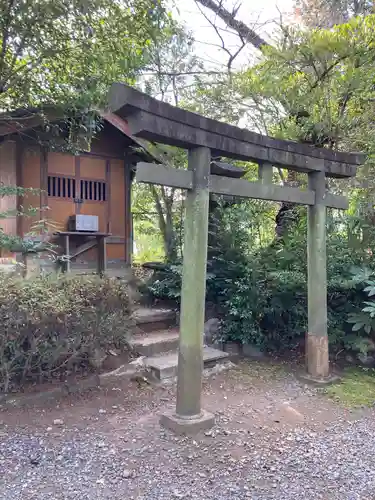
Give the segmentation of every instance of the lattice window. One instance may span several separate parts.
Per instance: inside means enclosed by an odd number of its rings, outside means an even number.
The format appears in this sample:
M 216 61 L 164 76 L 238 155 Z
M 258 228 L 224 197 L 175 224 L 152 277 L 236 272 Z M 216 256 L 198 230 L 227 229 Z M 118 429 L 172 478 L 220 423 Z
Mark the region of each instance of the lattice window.
M 81 180 L 80 185 L 81 199 L 86 200 L 93 201 L 97 201 L 101 202 L 106 201 L 107 196 L 106 189 L 106 183 L 103 181 L 85 180 Z
M 75 178 L 69 177 L 52 176 L 48 176 L 48 196 L 53 197 L 62 198 L 66 198 L 70 199 L 72 198 L 76 198 L 76 182 Z
M 72 177 L 52 176 L 48 176 L 48 196 L 53 197 L 60 198 L 75 199 L 79 197 L 82 200 L 103 202 L 107 200 L 107 189 L 105 181 L 87 180 L 80 180 L 80 192 L 77 191 L 76 183 L 76 179 Z

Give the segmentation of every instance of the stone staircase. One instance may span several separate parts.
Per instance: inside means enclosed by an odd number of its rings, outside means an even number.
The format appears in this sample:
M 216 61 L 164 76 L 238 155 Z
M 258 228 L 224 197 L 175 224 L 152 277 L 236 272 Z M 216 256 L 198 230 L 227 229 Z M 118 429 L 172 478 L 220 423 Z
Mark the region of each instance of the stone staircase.
M 176 312 L 165 308 L 140 308 L 135 311 L 134 316 L 137 327 L 132 342 L 132 346 L 135 352 L 146 357 L 145 364 L 156 380 L 162 381 L 172 379 L 177 376 L 178 352 L 179 329 L 176 326 Z M 209 368 L 217 364 L 228 360 L 229 354 L 211 347 L 205 346 L 203 354 L 204 362 L 204 368 Z

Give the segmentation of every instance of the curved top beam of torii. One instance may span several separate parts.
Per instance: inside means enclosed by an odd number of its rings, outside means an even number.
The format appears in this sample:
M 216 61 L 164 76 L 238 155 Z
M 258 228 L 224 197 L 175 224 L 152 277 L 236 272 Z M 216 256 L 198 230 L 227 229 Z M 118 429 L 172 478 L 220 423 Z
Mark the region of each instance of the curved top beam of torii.
M 211 149 L 212 156 L 222 156 L 235 159 L 253 161 L 260 163 L 265 162 L 292 170 L 304 172 L 323 171 L 327 177 L 347 178 L 355 176 L 357 167 L 365 162 L 364 154 L 356 154 L 339 152 L 290 141 L 282 140 L 259 134 L 193 113 L 160 101 L 128 86 L 120 83 L 114 83 L 111 87 L 109 94 L 109 109 L 128 122 L 131 135 L 153 141 L 189 149 L 201 146 L 207 147 Z

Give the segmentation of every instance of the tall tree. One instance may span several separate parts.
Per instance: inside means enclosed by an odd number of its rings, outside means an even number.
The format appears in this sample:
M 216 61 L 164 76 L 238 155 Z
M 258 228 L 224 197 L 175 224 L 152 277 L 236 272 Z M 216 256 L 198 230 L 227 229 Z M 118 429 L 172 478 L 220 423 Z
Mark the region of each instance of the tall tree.
M 298 21 L 303 23 L 306 28 L 331 28 L 335 25 L 347 23 L 353 17 L 360 15 L 370 15 L 373 11 L 373 2 L 369 0 L 298 0 L 295 4 L 295 15 Z
M 262 62 L 237 75 L 225 85 L 220 82 L 199 95 L 201 101 L 211 101 L 211 108 L 216 107 L 216 114 L 224 113 L 226 109 L 236 110 L 237 119 L 247 116 L 249 124 L 256 125 L 261 132 L 311 144 L 318 147 L 327 147 L 336 149 L 373 151 L 374 142 L 369 131 L 374 120 L 372 102 L 373 86 L 372 77 L 374 64 L 373 49 L 374 15 L 367 15 L 370 7 L 367 2 L 348 3 L 325 0 L 305 0 L 306 3 L 317 5 L 319 1 L 333 12 L 333 8 L 343 16 L 336 23 L 359 13 L 363 15 L 329 30 L 300 28 L 296 26 L 282 26 L 280 40 L 273 45 L 253 44 L 262 50 Z M 229 26 L 243 36 L 245 28 L 238 18 L 237 10 L 225 10 L 221 0 L 195 0 L 210 9 Z M 276 220 L 279 234 L 287 227 L 286 221 L 294 218 L 292 211 L 294 207 L 282 204 Z M 300 182 L 299 176 L 294 173 L 286 177 L 279 171 L 282 182 L 294 185 Z M 252 41 L 250 29 L 248 39 Z
M 150 52 L 147 66 L 140 81 L 141 87 L 148 93 L 164 101 L 169 102 L 177 106 L 185 95 L 186 87 L 190 87 L 196 78 L 204 69 L 200 61 L 194 52 L 192 35 L 181 26 L 175 25 L 173 36 L 167 40 L 155 40 Z M 166 261 L 172 262 L 177 259 L 179 243 L 178 238 L 178 221 L 182 199 L 180 190 L 163 186 L 144 185 L 137 187 L 137 200 L 138 206 L 142 199 L 140 192 L 150 192 L 155 207 L 149 211 L 157 213 L 158 225 L 163 238 Z M 164 163 L 169 164 L 177 168 L 186 168 L 186 153 L 176 148 L 153 145 L 149 146 L 156 156 L 159 156 Z M 146 193 L 144 200 L 149 199 Z
M 108 84 L 119 79 L 131 82 L 147 60 L 148 49 L 168 25 L 169 19 L 161 0 L 74 0 L 0 0 L 0 106 L 4 111 L 20 107 L 39 106 L 44 103 L 65 105 L 78 103 L 82 106 L 100 102 L 107 90 Z

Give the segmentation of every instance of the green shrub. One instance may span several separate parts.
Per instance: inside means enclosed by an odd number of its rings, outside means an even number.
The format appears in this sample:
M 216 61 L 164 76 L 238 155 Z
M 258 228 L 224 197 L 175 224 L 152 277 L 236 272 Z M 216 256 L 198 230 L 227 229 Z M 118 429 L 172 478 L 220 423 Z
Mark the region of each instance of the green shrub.
M 165 268 L 166 269 L 154 272 L 154 273 L 146 285 L 147 291 L 152 296 L 158 299 L 175 301 L 177 305 L 180 303 L 181 295 L 182 271 L 182 262 L 177 262 L 173 264 L 165 264 Z
M 303 343 L 307 329 L 307 244 L 306 209 L 300 216 L 283 240 L 275 240 L 265 248 L 252 248 L 249 236 L 249 228 L 240 205 L 226 209 L 219 207 L 210 217 L 206 300 L 216 305 L 217 314 L 222 320 L 222 339 L 252 343 L 267 351 L 286 351 L 296 348 Z M 350 246 L 344 219 L 329 219 L 327 248 L 328 328 L 330 343 L 334 350 L 348 350 L 363 351 L 363 346 L 367 345 L 368 329 L 353 330 L 348 320 L 359 324 L 358 313 L 366 314 L 367 320 L 374 320 L 368 311 L 361 311 L 367 297 L 365 290 L 370 271 L 364 272 L 359 270 L 372 265 L 365 247 L 357 242 L 354 247 Z M 176 263 L 157 276 L 150 286 L 151 293 L 160 298 L 180 300 L 182 265 Z
M 295 232 L 290 234 L 288 239 L 276 241 L 266 249 L 256 252 L 249 258 L 246 266 L 241 262 L 237 267 L 241 269 L 242 277 L 229 282 L 225 289 L 223 335 L 227 339 L 253 343 L 265 350 L 281 352 L 293 349 L 303 344 L 307 328 L 307 279 L 306 234 L 303 217 L 300 221 L 301 227 L 295 228 Z M 364 266 L 364 253 L 361 249 L 353 251 L 343 236 L 331 231 L 327 243 L 327 301 L 328 329 L 330 344 L 334 350 L 346 349 L 360 351 L 363 343 L 363 332 L 352 332 L 348 319 L 360 306 L 365 298 L 363 290 L 365 279 L 356 271 L 353 276 L 353 266 Z
M 54 375 L 63 373 L 67 370 L 79 371 L 88 369 L 90 355 L 97 348 L 126 348 L 131 328 L 131 312 L 127 289 L 121 282 L 111 279 L 103 279 L 95 276 L 89 277 L 48 276 L 25 280 L 7 275 L 0 275 L 0 322 L 1 326 L 0 345 L 0 389 L 5 392 L 27 381 L 40 381 Z

